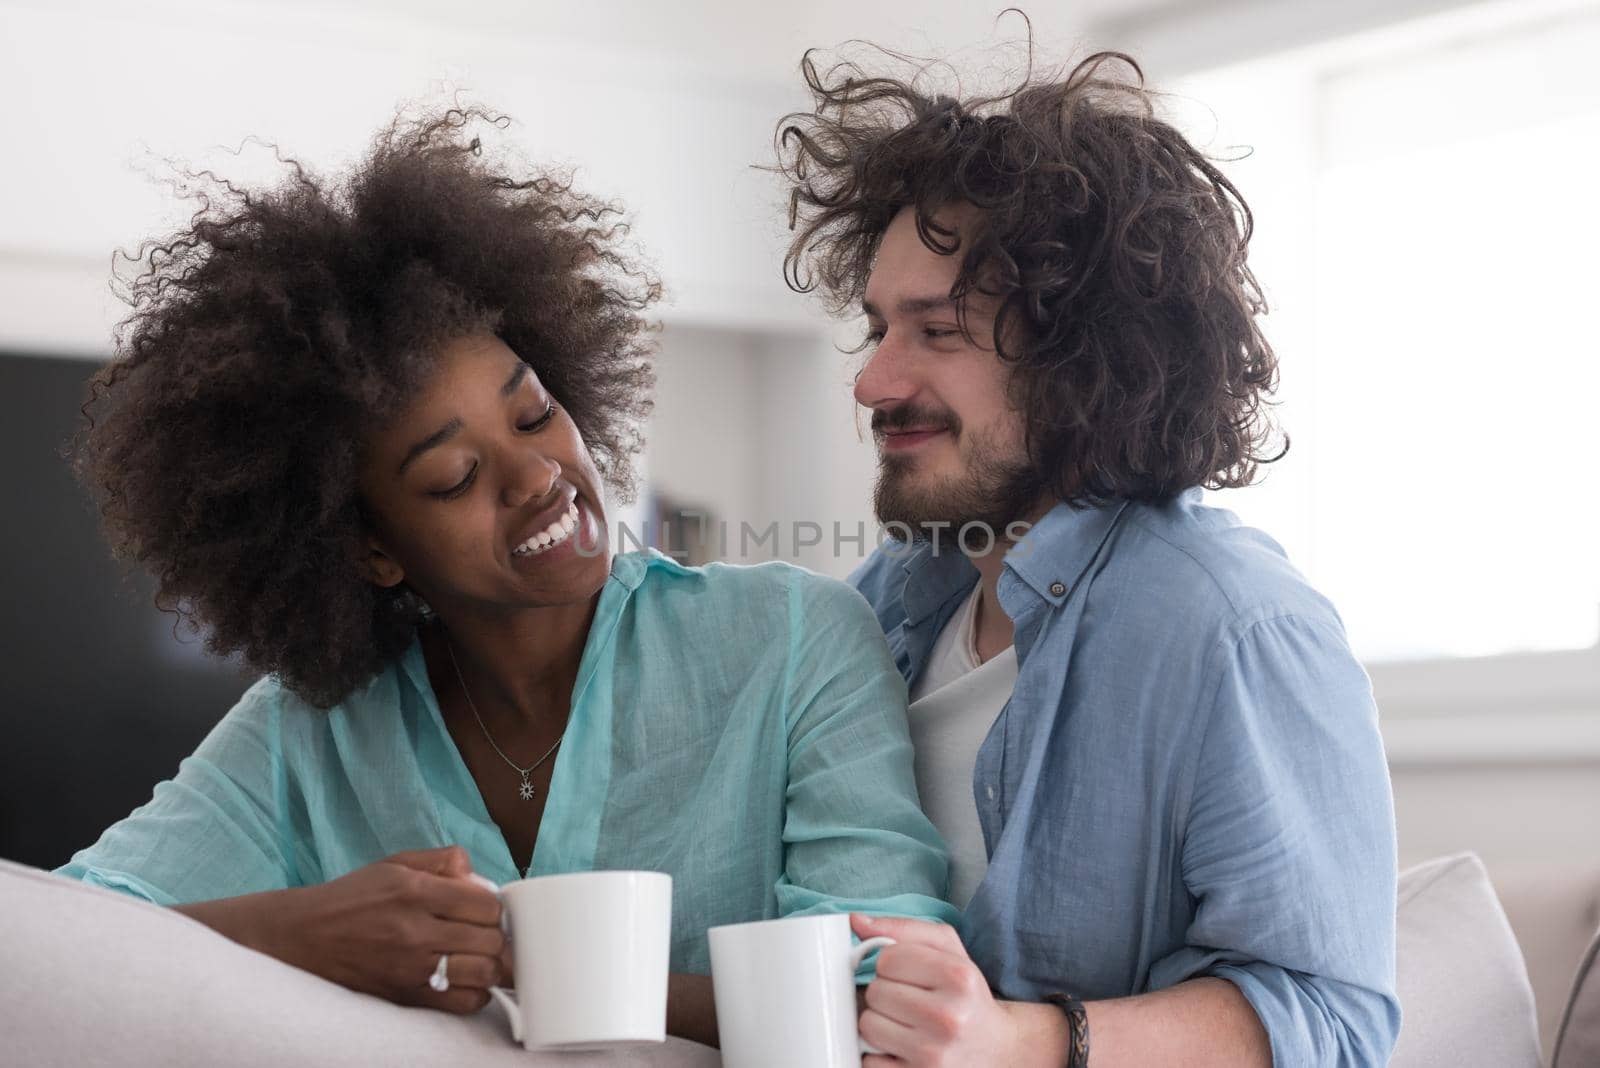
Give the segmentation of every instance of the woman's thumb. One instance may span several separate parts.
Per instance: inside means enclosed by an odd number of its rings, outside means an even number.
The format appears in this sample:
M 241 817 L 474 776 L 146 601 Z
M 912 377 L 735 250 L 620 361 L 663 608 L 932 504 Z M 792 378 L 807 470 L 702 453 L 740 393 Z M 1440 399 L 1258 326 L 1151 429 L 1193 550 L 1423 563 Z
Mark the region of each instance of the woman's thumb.
M 413 869 L 443 876 L 462 876 L 471 872 L 471 862 L 465 849 L 457 844 L 430 849 L 408 851 L 389 856 L 388 861 Z

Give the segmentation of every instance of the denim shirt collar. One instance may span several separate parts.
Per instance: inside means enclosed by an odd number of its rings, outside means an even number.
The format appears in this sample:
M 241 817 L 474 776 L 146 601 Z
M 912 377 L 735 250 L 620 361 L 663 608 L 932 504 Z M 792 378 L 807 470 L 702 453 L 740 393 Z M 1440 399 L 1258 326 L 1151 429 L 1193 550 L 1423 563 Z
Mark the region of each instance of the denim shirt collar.
M 1026 658 L 1042 609 L 1059 607 L 1069 598 L 1111 534 L 1129 502 L 1119 499 L 1087 506 L 1072 507 L 1062 502 L 1055 505 L 1006 554 L 997 593 L 1002 608 L 1015 624 L 1018 658 Z M 930 617 L 948 618 L 959 598 L 969 593 L 979 574 L 967 555 L 956 549 L 920 543 L 906 550 L 902 566 L 907 576 L 902 600 L 907 628 L 915 629 Z M 920 671 L 920 656 L 913 656 L 913 672 Z
M 955 595 L 969 591 L 978 577 L 977 569 L 965 554 L 951 547 L 940 548 L 924 542 L 902 550 L 905 554 L 902 566 L 906 574 L 903 605 L 907 624 L 915 627 L 934 614 Z
M 1129 503 L 1121 499 L 1075 508 L 1059 502 L 1048 512 L 1005 554 L 1005 568 L 1019 579 L 1040 598 L 1054 606 L 1061 605 L 1076 587 Z

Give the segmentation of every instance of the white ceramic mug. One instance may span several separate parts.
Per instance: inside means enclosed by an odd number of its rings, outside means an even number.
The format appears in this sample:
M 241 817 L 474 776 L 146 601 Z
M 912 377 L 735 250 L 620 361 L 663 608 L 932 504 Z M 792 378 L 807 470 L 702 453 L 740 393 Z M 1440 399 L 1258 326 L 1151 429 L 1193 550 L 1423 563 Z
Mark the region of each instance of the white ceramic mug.
M 890 937 L 871 938 L 853 946 L 848 915 L 830 914 L 713 927 L 708 931 L 723 1068 L 859 1068 L 862 1052 L 875 1052 L 859 1039 L 855 974 L 862 960 L 872 951 L 895 943 Z
M 530 1050 L 597 1050 L 664 1042 L 671 934 L 671 877 L 665 873 L 638 871 L 600 871 L 537 877 L 510 883 L 495 890 L 502 903 L 502 922 L 512 940 L 516 993 L 494 987 L 490 991 L 510 1019 L 513 1040 Z

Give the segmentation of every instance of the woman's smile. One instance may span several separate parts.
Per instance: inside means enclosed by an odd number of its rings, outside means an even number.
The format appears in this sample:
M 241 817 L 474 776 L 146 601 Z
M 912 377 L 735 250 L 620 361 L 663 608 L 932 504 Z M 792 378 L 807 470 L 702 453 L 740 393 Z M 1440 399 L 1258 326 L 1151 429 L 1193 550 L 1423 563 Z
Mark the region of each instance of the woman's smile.
M 513 549 L 513 555 L 524 556 L 542 553 L 565 543 L 576 527 L 579 517 L 579 509 L 575 499 L 567 507 L 560 517 L 522 542 Z

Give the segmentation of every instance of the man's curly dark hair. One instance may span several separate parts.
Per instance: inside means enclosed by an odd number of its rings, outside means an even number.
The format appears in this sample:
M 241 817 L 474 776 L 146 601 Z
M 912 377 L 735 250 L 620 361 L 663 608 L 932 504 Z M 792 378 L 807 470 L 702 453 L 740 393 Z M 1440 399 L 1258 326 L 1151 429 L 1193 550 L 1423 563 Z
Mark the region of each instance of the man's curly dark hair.
M 246 190 L 208 172 L 187 174 L 198 207 L 185 229 L 140 248 L 125 294 L 133 310 L 118 329 L 116 357 L 92 379 L 76 456 L 78 472 L 97 499 L 111 548 L 155 574 L 158 604 L 204 629 L 213 654 L 236 654 L 320 708 L 335 704 L 404 649 L 426 609 L 412 593 L 374 586 L 364 570 L 366 524 L 356 485 L 364 440 L 401 410 L 435 364 L 442 344 L 470 332 L 491 330 L 531 366 L 573 419 L 611 487 L 627 500 L 653 382 L 653 333 L 642 312 L 660 295 L 659 282 L 634 260 L 618 206 L 575 192 L 568 177 L 493 164 L 478 133 L 505 127 L 507 118 L 473 107 L 393 121 L 358 165 L 335 180 L 321 180 L 291 158 L 280 186 Z
M 1235 487 L 1252 483 L 1261 464 L 1280 458 L 1268 407 L 1278 372 L 1275 357 L 1257 322 L 1265 301 L 1245 259 L 1253 220 L 1241 195 L 1213 163 L 1156 113 L 1136 61 L 1121 53 L 1097 53 L 1054 81 L 1027 74 L 1010 92 L 965 100 L 923 92 L 919 71 L 907 80 L 873 74 L 851 61 L 821 71 L 809 51 L 801 65 L 815 108 L 779 122 L 778 169 L 790 185 L 790 227 L 795 233 L 783 265 L 790 287 L 806 293 L 820 286 L 836 314 L 857 309 L 883 235 L 901 208 L 914 208 L 919 236 L 933 252 L 962 255 L 953 300 L 975 293 L 999 301 L 992 345 L 1013 370 L 1012 394 L 1025 419 L 1028 453 L 1039 487 L 1076 506 L 1112 498 L 1163 501 L 1192 486 Z M 977 208 L 973 232 L 958 235 L 934 222 L 939 210 L 956 204 Z

